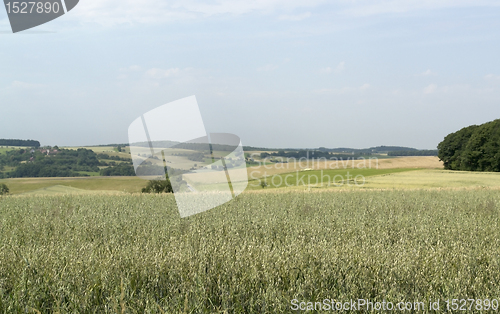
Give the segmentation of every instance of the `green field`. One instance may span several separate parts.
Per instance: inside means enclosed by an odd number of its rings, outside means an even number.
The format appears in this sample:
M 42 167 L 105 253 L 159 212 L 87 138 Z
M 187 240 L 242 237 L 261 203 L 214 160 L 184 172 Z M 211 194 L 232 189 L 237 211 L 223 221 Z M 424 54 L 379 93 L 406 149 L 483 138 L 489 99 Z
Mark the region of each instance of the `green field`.
M 88 149 L 93 151 L 96 153 L 103 153 L 116 152 L 116 151 L 114 146 L 83 146 L 79 147 L 62 147 L 60 148 L 75 150 L 82 148 Z
M 395 173 L 379 176 L 370 177 L 366 179 L 365 188 L 398 189 L 422 189 L 445 188 L 487 188 L 500 188 L 500 173 L 496 172 L 477 172 L 459 171 L 437 170 L 424 169 L 416 171 Z
M 72 177 L 68 178 L 26 178 L 0 179 L 0 183 L 5 183 L 9 188 L 11 194 L 19 194 L 54 186 L 67 186 L 67 187 L 93 191 L 115 191 L 131 193 L 138 193 L 147 183 L 147 181 L 137 177 Z
M 101 194 L 99 195 L 106 194 L 103 190 L 87 190 L 61 185 L 53 185 L 55 186 L 46 187 L 24 193 L 20 195 L 27 196 L 32 196 L 36 195 L 36 196 L 59 195 L 74 195 Z M 108 194 L 119 194 L 124 192 L 113 191 L 109 191 Z
M 24 149 L 28 148 L 30 147 L 13 146 L 1 146 L 0 149 L 0 154 L 4 154 L 5 152 L 13 150 Z
M 322 175 L 328 175 L 330 179 L 335 179 L 335 183 L 326 184 L 326 179 L 321 185 L 321 171 L 313 170 L 277 174 L 274 178 L 275 185 L 273 185 L 273 177 L 262 178 L 257 180 L 249 180 L 247 190 L 262 190 L 260 180 L 268 182 L 266 189 L 297 190 L 325 189 L 329 190 L 360 189 L 439 189 L 462 188 L 500 188 L 500 173 L 487 173 L 423 169 L 421 170 L 402 168 L 394 169 L 356 169 L 324 170 Z M 58 185 L 92 191 L 114 191 L 132 193 L 138 193 L 148 182 L 138 177 L 104 177 L 94 176 L 92 177 L 64 178 L 28 178 L 0 179 L 0 183 L 5 183 L 9 188 L 11 194 L 15 195 Z M 359 175 L 363 175 L 365 179 L 364 184 L 360 177 L 354 183 L 354 179 Z M 347 174 L 348 170 L 352 180 L 347 182 Z M 248 168 L 249 175 L 253 169 Z M 320 183 L 315 184 L 316 177 Z M 98 173 L 87 173 L 92 176 Z M 260 177 L 265 172 L 259 172 Z M 285 179 L 290 186 L 286 186 Z M 344 179 L 343 184 L 339 179 Z M 311 182 L 309 186 L 309 177 Z
M 180 219 L 172 195 L 135 195 L 13 196 L 0 198 L 0 313 L 290 313 L 291 300 L 321 302 L 325 299 L 340 301 L 362 298 L 372 301 L 411 302 L 441 299 L 441 307 L 445 306 L 444 300 L 458 298 L 500 299 L 500 192 L 495 190 L 425 191 L 350 191 L 335 193 L 325 190 L 310 192 L 279 192 L 284 189 L 245 193 L 229 203 L 201 214 Z
M 332 187 L 363 187 L 366 177 L 385 175 L 395 173 L 411 171 L 417 171 L 414 169 L 399 168 L 393 169 L 337 169 L 298 171 L 288 173 L 278 174 L 254 180 L 249 180 L 248 189 L 261 189 L 261 182 L 266 182 L 268 188 L 297 188 L 302 189 L 307 188 Z M 265 172 L 259 172 L 255 175 L 265 175 Z M 250 174 L 252 173 L 250 169 Z
M 108 155 L 111 156 L 115 156 L 128 159 L 131 159 L 129 147 L 123 147 L 124 152 L 117 152 L 116 147 L 112 146 L 83 146 L 81 147 L 61 147 L 65 149 L 76 150 L 80 148 L 88 149 L 93 151 L 97 154 L 103 153 Z

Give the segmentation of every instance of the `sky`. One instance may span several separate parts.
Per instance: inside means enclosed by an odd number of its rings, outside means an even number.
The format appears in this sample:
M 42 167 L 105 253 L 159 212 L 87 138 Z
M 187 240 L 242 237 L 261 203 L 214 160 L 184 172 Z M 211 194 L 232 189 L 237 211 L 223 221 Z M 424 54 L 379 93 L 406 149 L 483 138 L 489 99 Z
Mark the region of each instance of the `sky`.
M 30 30 L 12 34 L 5 8 L 0 8 L 0 138 L 35 139 L 45 145 L 76 146 L 128 142 L 128 127 L 140 115 L 161 105 L 195 94 L 208 132 L 226 132 L 238 135 L 245 146 L 288 148 L 344 147 L 363 148 L 381 145 L 406 146 L 433 150 L 446 135 L 471 124 L 480 124 L 500 118 L 500 2 L 483 0 L 404 0 L 330 0 L 213 0 L 209 1 L 175 0 L 82 0 L 73 10 L 57 19 Z

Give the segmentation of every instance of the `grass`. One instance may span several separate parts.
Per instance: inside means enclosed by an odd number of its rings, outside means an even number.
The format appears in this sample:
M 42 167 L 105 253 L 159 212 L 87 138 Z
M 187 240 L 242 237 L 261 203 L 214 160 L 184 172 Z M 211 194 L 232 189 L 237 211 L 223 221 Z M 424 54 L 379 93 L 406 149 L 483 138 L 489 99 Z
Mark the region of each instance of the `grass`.
M 107 159 L 100 159 L 99 161 L 105 162 L 108 163 L 114 162 L 115 164 L 126 163 L 130 164 L 130 161 L 115 160 Z
M 102 153 L 106 154 L 110 156 L 115 156 L 128 159 L 131 159 L 131 155 L 130 157 L 128 146 L 127 148 L 123 148 L 125 152 L 117 152 L 116 147 L 110 146 L 86 146 L 82 147 L 62 147 L 65 149 L 76 150 L 80 148 L 83 148 L 88 149 L 93 151 L 97 154 Z
M 409 302 L 441 299 L 442 308 L 445 299 L 464 298 L 499 299 L 500 292 L 500 192 L 495 190 L 426 191 L 355 191 L 334 194 L 327 190 L 315 192 L 281 192 L 277 189 L 258 193 L 247 193 L 228 203 L 204 213 L 180 220 L 173 195 L 135 195 L 113 196 L 89 195 L 57 196 L 13 196 L 0 198 L 0 312 L 5 313 L 256 313 L 290 313 L 291 299 L 322 302 L 325 298 L 340 301 L 363 298 L 373 301 Z
M 31 147 L 17 146 L 0 146 L 0 154 L 4 154 L 9 151 L 24 149 L 30 148 Z
M 387 174 L 411 171 L 416 169 L 359 169 L 353 169 L 320 170 L 298 171 L 289 173 L 277 174 L 267 177 L 265 172 L 263 173 L 258 172 L 254 173 L 250 172 L 251 178 L 258 178 L 262 176 L 262 178 L 249 181 L 248 189 L 261 189 L 261 182 L 266 182 L 268 188 L 286 188 L 284 187 L 297 188 L 324 187 L 335 186 L 341 187 L 363 185 L 365 177 L 385 175 Z
M 146 186 L 147 181 L 137 177 L 71 177 L 67 178 L 17 178 L 0 180 L 0 183 L 5 183 L 9 188 L 11 194 L 19 194 L 31 191 L 58 185 L 87 190 L 96 191 L 116 191 L 132 193 L 136 193 L 140 192 L 142 188 Z
M 328 187 L 325 183 L 322 187 L 314 185 L 315 179 L 314 175 L 321 181 L 321 170 L 299 171 L 298 175 L 299 181 L 297 185 L 297 172 L 276 174 L 280 178 L 275 178 L 275 182 L 282 190 L 285 184 L 284 180 L 287 175 L 291 175 L 286 181 L 293 186 L 284 190 L 292 189 L 299 190 L 314 188 L 334 190 L 343 189 L 424 189 L 459 188 L 478 188 L 483 187 L 500 188 L 500 173 L 461 172 L 455 171 L 424 169 L 423 170 L 398 168 L 388 169 L 357 169 L 323 170 L 323 175 L 328 175 L 332 180 L 337 174 L 346 179 L 348 170 L 352 179 L 361 173 L 365 178 L 364 185 L 356 186 L 352 181 L 339 185 L 340 176 L 336 178 L 337 187 L 332 184 Z M 30 178 L 0 179 L 0 183 L 4 183 L 9 187 L 11 194 L 18 194 L 49 187 L 56 185 L 60 185 L 93 191 L 115 191 L 133 193 L 139 192 L 146 185 L 146 181 L 137 177 L 96 177 L 62 178 Z M 250 180 L 246 190 L 262 190 L 259 180 Z M 268 183 L 268 188 L 277 187 L 272 184 L 272 176 L 265 179 Z M 256 172 L 254 177 L 260 178 L 267 173 Z M 311 179 L 311 187 L 308 187 L 308 175 Z M 249 175 L 257 168 L 249 168 Z M 303 181 L 299 180 L 304 175 Z
M 482 172 L 450 171 L 444 170 L 433 170 L 427 169 L 408 172 L 393 173 L 375 177 L 366 178 L 365 188 L 400 189 L 457 188 L 462 188 L 466 187 L 471 188 L 489 187 L 494 188 L 500 188 L 500 173 Z
M 359 169 L 402 169 L 443 169 L 443 165 L 437 157 L 398 157 L 381 159 L 376 156 L 371 156 L 360 160 L 341 160 L 337 161 L 333 160 L 325 161 L 326 160 L 316 161 L 298 161 L 288 160 L 291 162 L 285 163 L 269 163 L 265 165 L 253 165 L 248 169 L 249 175 L 252 171 L 255 173 L 265 173 L 269 175 L 288 173 L 300 170 L 308 169 L 321 170 Z
M 11 171 L 15 170 L 16 167 L 6 166 L 4 166 L 3 169 L 3 171 L 0 171 L 1 172 L 7 173 Z
M 103 153 L 116 152 L 114 146 L 84 146 L 80 147 L 61 147 L 65 149 L 76 150 L 80 148 L 83 148 L 91 150 L 95 152 L 96 153 Z
M 23 193 L 22 195 L 39 195 L 37 196 L 44 195 L 64 195 L 73 194 L 71 195 L 78 194 L 104 194 L 103 191 L 99 190 L 95 191 L 91 190 L 87 190 L 70 187 L 61 185 L 54 185 L 56 186 L 52 186 L 28 192 Z
M 84 175 L 90 176 L 93 177 L 100 176 L 100 172 L 88 171 L 78 171 L 79 174 Z

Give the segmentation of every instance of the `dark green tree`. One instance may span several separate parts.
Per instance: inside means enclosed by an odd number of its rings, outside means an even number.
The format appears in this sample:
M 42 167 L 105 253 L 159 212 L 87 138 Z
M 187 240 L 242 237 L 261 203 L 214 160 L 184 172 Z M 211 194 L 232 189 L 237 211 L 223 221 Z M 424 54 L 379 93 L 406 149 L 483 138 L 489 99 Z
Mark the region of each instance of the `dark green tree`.
M 142 193 L 173 193 L 173 191 L 171 183 L 169 179 L 165 179 L 167 180 L 150 180 L 145 188 L 142 189 Z
M 0 184 L 0 195 L 4 195 L 9 193 L 9 188 L 4 184 Z
M 444 168 L 450 170 L 459 170 L 463 167 L 463 158 L 462 154 L 468 141 L 478 126 L 472 125 L 450 134 L 446 136 L 442 142 L 438 144 L 438 156 L 444 164 Z
M 478 125 L 474 125 L 464 128 L 454 133 L 447 135 L 443 141 L 438 146 L 439 151 L 438 156 L 444 164 L 445 169 L 452 170 L 477 171 L 492 171 L 496 172 L 500 171 L 500 119 L 477 126 Z

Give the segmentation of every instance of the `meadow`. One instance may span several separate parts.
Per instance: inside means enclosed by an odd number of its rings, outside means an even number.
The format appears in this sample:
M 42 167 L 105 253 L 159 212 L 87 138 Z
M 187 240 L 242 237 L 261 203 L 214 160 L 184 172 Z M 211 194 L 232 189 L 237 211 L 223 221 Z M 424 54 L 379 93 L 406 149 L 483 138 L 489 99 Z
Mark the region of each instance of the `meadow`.
M 204 213 L 180 219 L 173 195 L 120 195 L 12 196 L 0 198 L 0 313 L 290 313 L 293 298 L 301 302 L 330 300 L 346 302 L 359 298 L 383 302 L 428 302 L 440 299 L 441 311 L 445 312 L 445 299 L 500 299 L 500 193 L 499 189 L 480 189 L 395 191 L 343 190 L 290 191 L 279 189 L 244 192 L 234 200 Z
M 298 170 L 294 172 L 270 175 L 264 170 L 263 174 L 260 171 L 250 170 L 250 179 L 255 178 L 257 179 L 250 180 L 247 189 L 261 189 L 261 183 L 265 182 L 267 188 L 292 188 L 305 189 L 327 187 L 362 187 L 365 183 L 366 177 L 387 175 L 388 174 L 411 171 L 416 169 L 397 168 L 399 169 L 355 169 L 334 169 L 312 170 L 303 171 Z
M 55 186 L 65 186 L 71 189 L 79 189 L 92 192 L 97 191 L 111 191 L 133 193 L 137 193 L 141 191 L 141 189 L 148 182 L 138 177 L 127 177 L 123 176 L 115 177 L 98 177 L 78 177 L 56 178 L 22 178 L 0 179 L 0 183 L 5 183 L 9 188 L 12 195 L 21 194 L 36 191 L 41 192 L 45 189 Z
M 29 147 L 17 146 L 0 146 L 0 154 L 4 154 L 9 151 L 14 150 L 21 149 L 25 149 Z
M 483 187 L 500 188 L 500 173 L 452 171 L 437 169 L 440 164 L 435 157 L 410 157 L 379 160 L 378 167 L 359 169 L 357 164 L 345 168 L 334 169 L 328 164 L 315 164 L 315 168 L 308 170 L 295 164 L 269 164 L 247 168 L 249 179 L 247 190 L 262 190 L 260 183 L 264 181 L 268 184 L 266 189 L 281 189 L 298 191 L 316 189 L 336 190 L 343 189 L 355 190 L 366 189 L 424 189 L 435 188 L 439 189 L 460 188 L 479 188 Z M 67 193 L 74 193 L 75 189 L 79 189 L 79 195 L 86 192 L 93 193 L 97 191 L 124 193 L 139 193 L 148 182 L 138 177 L 109 177 L 91 176 L 93 177 L 59 178 L 22 178 L 0 179 L 0 183 L 5 183 L 9 188 L 12 195 L 27 193 L 45 194 L 49 195 L 65 193 L 61 186 L 68 187 Z M 355 184 L 354 180 L 359 174 L 365 178 L 358 177 Z M 331 180 L 329 185 L 326 179 Z M 321 178 L 328 175 L 327 179 Z

